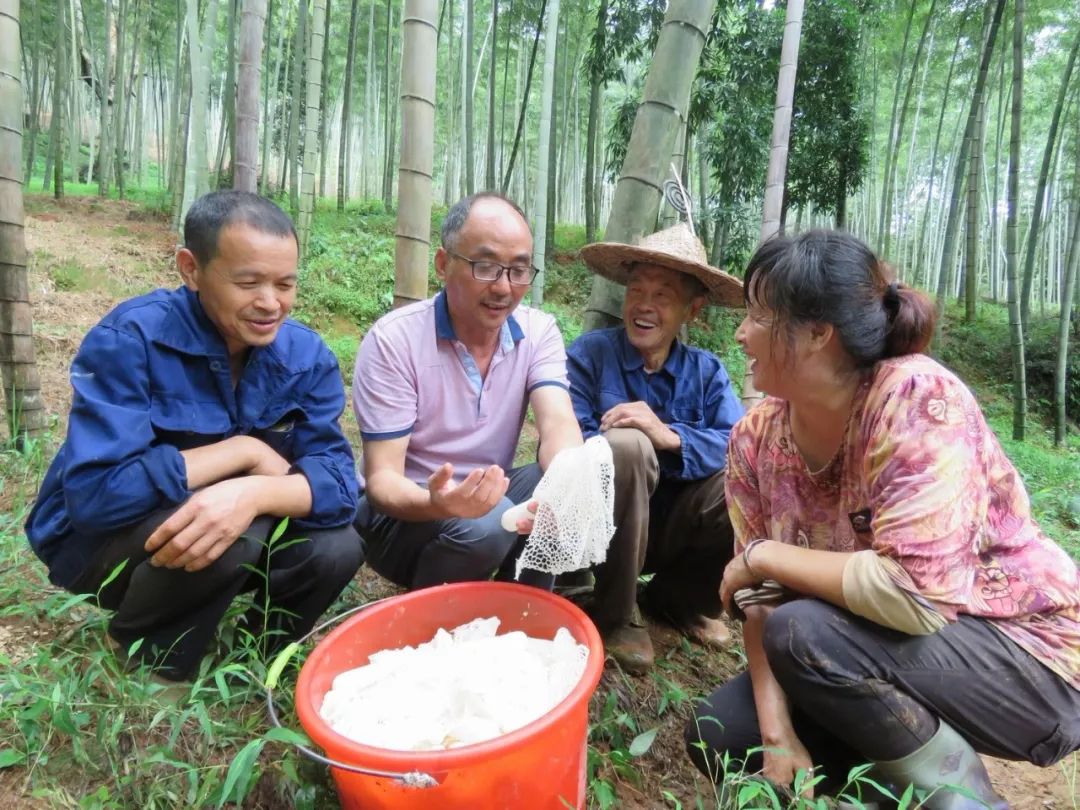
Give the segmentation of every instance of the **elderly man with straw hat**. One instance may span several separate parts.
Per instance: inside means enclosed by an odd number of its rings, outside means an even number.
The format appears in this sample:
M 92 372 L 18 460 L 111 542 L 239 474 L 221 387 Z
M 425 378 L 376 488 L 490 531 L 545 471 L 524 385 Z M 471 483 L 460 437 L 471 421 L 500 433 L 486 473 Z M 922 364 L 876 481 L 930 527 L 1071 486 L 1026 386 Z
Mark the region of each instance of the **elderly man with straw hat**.
M 705 249 L 686 223 L 680 224 L 643 238 L 639 244 L 597 243 L 584 248 L 581 255 L 591 270 L 626 287 L 622 326 L 584 333 L 567 350 L 572 403 L 584 436 L 604 434 L 613 449 L 615 472 L 615 531 L 605 563 L 595 571 L 596 582 L 589 608 L 604 638 L 607 653 L 629 672 L 641 675 L 654 663 L 651 639 L 637 611 L 637 583 L 640 573 L 654 574 L 644 592 L 643 608 L 701 643 L 720 647 L 729 637 L 720 618 L 719 588 L 723 571 L 733 552 L 733 535 L 724 497 L 724 472 L 729 431 L 743 411 L 723 364 L 712 353 L 683 344 L 677 336 L 705 305 L 742 306 L 741 281 L 708 265 Z

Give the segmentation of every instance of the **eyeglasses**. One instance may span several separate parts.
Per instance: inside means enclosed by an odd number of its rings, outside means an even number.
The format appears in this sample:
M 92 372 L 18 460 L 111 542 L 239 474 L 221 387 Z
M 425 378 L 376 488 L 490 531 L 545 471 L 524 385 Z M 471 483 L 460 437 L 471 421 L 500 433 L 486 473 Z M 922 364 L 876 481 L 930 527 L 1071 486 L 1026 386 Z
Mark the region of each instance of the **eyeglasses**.
M 539 270 L 531 265 L 517 265 L 509 266 L 488 260 L 472 260 L 447 249 L 447 254 L 471 265 L 472 277 L 478 281 L 494 283 L 499 281 L 505 271 L 511 284 L 521 286 L 530 285 Z

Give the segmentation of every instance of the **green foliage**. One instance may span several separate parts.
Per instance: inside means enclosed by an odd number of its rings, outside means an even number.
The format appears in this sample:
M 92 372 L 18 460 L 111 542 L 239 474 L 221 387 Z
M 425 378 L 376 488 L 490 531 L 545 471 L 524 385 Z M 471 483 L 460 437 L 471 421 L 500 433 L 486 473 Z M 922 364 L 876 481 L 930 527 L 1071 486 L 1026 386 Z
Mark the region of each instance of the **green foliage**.
M 83 269 L 77 262 L 66 260 L 53 265 L 49 269 L 49 275 L 58 291 L 73 291 L 81 288 Z
M 993 382 L 1007 389 L 1011 385 L 1012 367 L 1010 354 L 1001 348 L 1009 346 L 1008 313 L 1004 305 L 982 302 L 976 320 L 970 323 L 963 321 L 963 310 L 949 308 L 943 330 L 942 359 L 951 365 L 970 368 L 980 381 Z M 1046 318 L 1033 317 L 1025 347 L 1029 408 L 1049 417 L 1053 401 L 1053 383 L 1057 354 L 1058 318 L 1054 316 Z M 1075 350 L 1069 355 L 1066 393 L 1066 411 L 1074 425 L 1080 417 L 1080 358 Z
M 598 6 L 598 12 L 583 62 L 583 73 L 588 80 L 597 79 L 602 85 L 617 80 L 621 74 L 622 65 L 626 62 L 638 60 L 654 51 L 665 13 L 665 3 L 654 0 L 645 3 L 640 0 L 606 0 Z M 599 24 L 601 7 L 604 13 L 604 25 Z
M 362 332 L 391 308 L 393 301 L 394 275 L 394 218 L 382 213 L 366 213 L 375 209 L 371 206 L 348 206 L 343 214 L 320 210 L 309 243 L 309 253 L 301 274 L 301 292 L 297 316 L 309 322 L 320 311 L 345 316 Z
M 620 89 L 608 129 L 605 168 L 609 182 L 616 182 L 621 173 L 638 107 L 640 107 L 643 83 L 639 81 L 631 85 Z
M 96 608 L 93 595 L 73 596 L 50 585 L 20 534 L 25 507 L 0 515 L 0 567 L 4 571 L 0 599 L 0 615 L 5 625 L 26 631 L 25 644 L 9 637 L 0 658 L 5 674 L 0 689 L 0 768 L 25 767 L 26 790 L 50 806 L 76 806 L 68 788 L 71 774 L 79 774 L 79 808 L 128 808 L 221 807 L 229 803 L 249 804 L 254 793 L 288 806 L 311 808 L 328 806 L 332 793 L 325 770 L 306 763 L 290 744 L 303 736 L 266 727 L 263 704 L 263 640 L 231 628 L 246 605 L 235 603 L 223 626 L 220 651 L 206 660 L 190 687 L 165 686 L 151 678 L 145 667 L 128 668 L 106 642 L 107 615 Z M 4 457 L 4 474 L 19 471 L 28 478 L 40 477 L 43 466 L 41 456 L 15 457 Z M 294 665 L 288 677 L 291 684 L 297 671 Z
M 859 189 L 867 169 L 870 130 L 868 110 L 860 102 L 862 64 L 857 50 L 864 17 L 874 4 L 865 0 L 834 0 L 830 3 L 810 4 L 804 20 L 800 58 L 795 91 L 786 191 L 788 206 L 814 206 L 818 211 L 836 214 L 845 208 L 847 198 Z
M 691 126 L 702 132 L 705 153 L 718 189 L 713 205 L 731 206 L 757 198 L 763 188 L 783 25 L 783 14 L 761 9 L 757 3 L 749 1 L 719 5 L 703 55 L 698 79 L 692 91 L 690 111 Z

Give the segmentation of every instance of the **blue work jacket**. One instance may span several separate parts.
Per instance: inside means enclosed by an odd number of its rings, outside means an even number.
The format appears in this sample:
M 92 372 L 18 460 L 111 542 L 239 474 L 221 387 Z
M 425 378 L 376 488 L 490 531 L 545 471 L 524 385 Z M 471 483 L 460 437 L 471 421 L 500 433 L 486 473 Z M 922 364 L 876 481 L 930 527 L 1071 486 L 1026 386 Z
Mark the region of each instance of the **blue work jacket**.
M 191 495 L 181 452 L 238 435 L 251 435 L 264 441 L 308 479 L 312 494 L 311 513 L 292 524 L 315 528 L 336 527 L 352 522 L 358 498 L 353 453 L 338 424 L 346 401 L 336 359 L 316 332 L 288 319 L 269 346 L 252 348 L 234 389 L 225 342 L 206 315 L 196 294 L 183 287 L 173 290 L 158 290 L 120 304 L 87 334 L 70 368 L 73 397 L 66 438 L 49 468 L 25 529 L 33 550 L 49 567 L 51 581 L 63 587 L 72 583 L 112 532 L 140 521 L 154 511 L 182 503 Z
M 573 407 L 584 437 L 596 436 L 602 416 L 617 404 L 638 401 L 646 402 L 660 420 L 681 437 L 680 453 L 664 451 L 657 454 L 662 477 L 677 480 L 701 480 L 724 469 L 729 435 L 732 427 L 744 412 L 722 362 L 711 352 L 688 346 L 676 340 L 664 365 L 654 373 L 646 373 L 643 356 L 630 344 L 623 326 L 583 333 L 567 350 L 568 372 Z

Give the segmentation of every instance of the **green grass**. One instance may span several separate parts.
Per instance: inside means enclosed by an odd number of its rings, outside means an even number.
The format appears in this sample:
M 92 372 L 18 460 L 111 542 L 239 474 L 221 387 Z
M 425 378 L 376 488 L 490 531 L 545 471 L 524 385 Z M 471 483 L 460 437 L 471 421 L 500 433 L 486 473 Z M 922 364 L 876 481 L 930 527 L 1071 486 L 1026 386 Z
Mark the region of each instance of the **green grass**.
M 109 808 L 219 807 L 232 802 L 261 807 L 323 808 L 335 802 L 327 773 L 298 754 L 292 743 L 310 744 L 301 732 L 268 728 L 264 705 L 266 666 L 260 652 L 261 639 L 236 633 L 232 627 L 245 606 L 243 597 L 235 602 L 222 625 L 218 643 L 179 704 L 143 667 L 128 672 L 105 642 L 107 614 L 96 607 L 94 597 L 71 595 L 49 584 L 20 531 L 28 505 L 21 498 L 0 518 L 0 625 L 16 629 L 26 637 L 0 653 L 0 769 L 17 769 L 21 791 L 48 807 Z M 0 453 L 5 485 L 18 486 L 40 478 L 46 459 L 34 449 L 28 454 L 7 450 Z M 285 722 L 297 727 L 287 687 L 276 693 Z M 353 586 L 331 611 L 367 601 Z M 294 683 L 298 667 L 291 661 L 282 683 Z

